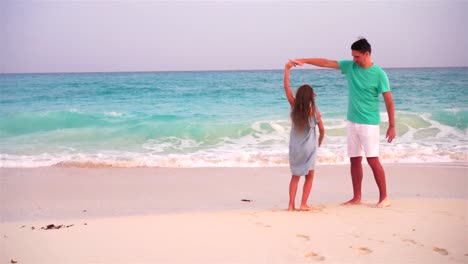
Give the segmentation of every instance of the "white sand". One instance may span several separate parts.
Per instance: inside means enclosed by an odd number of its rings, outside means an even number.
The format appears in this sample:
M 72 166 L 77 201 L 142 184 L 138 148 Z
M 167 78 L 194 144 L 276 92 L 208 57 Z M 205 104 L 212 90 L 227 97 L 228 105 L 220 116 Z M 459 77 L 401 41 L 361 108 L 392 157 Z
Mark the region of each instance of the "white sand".
M 430 164 L 384 165 L 387 174 L 388 190 L 392 203 L 391 207 L 378 209 L 370 207 L 378 200 L 378 193 L 371 173 L 366 167 L 363 186 L 364 204 L 356 206 L 338 206 L 351 197 L 351 184 L 348 166 L 318 166 L 310 203 L 320 208 L 318 212 L 288 212 L 283 210 L 287 205 L 288 168 L 209 168 L 187 169 L 149 168 L 117 169 L 54 168 L 20 169 L 0 169 L 0 234 L 0 263 L 9 263 L 13 260 L 19 263 L 314 263 L 468 263 L 468 177 L 466 164 Z M 59 229 L 43 230 L 48 224 L 65 225 Z M 248 198 L 253 202 L 241 202 Z

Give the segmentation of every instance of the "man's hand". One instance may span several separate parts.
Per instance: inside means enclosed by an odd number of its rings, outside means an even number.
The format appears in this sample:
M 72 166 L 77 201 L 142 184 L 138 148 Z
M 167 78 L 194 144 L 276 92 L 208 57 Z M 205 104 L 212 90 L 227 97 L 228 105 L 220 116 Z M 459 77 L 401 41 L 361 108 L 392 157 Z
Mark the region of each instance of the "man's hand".
M 396 135 L 396 131 L 395 127 L 389 127 L 386 134 L 386 138 L 388 143 L 391 143 L 395 137 Z
M 388 129 L 386 134 L 386 138 L 389 143 L 391 143 L 393 139 L 394 139 L 396 135 L 395 124 L 395 115 L 394 104 L 392 95 L 391 91 L 386 91 L 388 92 L 383 93 L 383 96 L 385 103 L 388 115 L 389 128 Z
M 304 65 L 304 62 L 303 62 L 299 60 L 288 60 L 292 63 L 293 63 L 294 66 L 300 66 Z

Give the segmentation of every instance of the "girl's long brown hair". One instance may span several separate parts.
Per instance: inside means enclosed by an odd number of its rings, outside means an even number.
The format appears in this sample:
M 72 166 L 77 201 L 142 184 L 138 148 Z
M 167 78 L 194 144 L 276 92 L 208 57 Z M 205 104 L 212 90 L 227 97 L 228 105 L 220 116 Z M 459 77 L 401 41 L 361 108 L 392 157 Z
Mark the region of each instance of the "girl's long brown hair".
M 315 114 L 315 109 L 314 90 L 310 85 L 304 84 L 298 88 L 295 98 L 294 106 L 291 112 L 291 119 L 295 126 L 298 131 L 304 131 L 308 124 L 308 119 L 311 114 Z

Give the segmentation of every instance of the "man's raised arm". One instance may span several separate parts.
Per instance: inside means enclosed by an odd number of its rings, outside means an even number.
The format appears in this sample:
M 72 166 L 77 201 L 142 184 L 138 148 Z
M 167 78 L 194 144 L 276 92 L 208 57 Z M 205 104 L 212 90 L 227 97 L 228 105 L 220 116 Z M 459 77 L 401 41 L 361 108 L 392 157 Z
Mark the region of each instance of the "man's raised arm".
M 337 61 L 335 60 L 330 60 L 322 58 L 299 58 L 301 59 L 298 59 L 290 60 L 297 65 L 303 66 L 301 65 L 306 64 L 308 64 L 320 67 L 336 69 L 339 69 L 339 65 Z

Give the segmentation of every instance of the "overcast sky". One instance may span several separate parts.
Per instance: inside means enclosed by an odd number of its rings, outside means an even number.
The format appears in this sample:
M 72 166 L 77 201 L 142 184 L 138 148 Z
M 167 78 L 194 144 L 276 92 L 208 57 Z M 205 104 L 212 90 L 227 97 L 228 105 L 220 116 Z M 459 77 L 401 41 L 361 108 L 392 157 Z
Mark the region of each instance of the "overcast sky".
M 32 0 L 22 1 L 0 0 L 0 72 L 84 72 L 139 71 L 206 70 L 281 69 L 288 58 L 311 57 L 323 57 L 331 59 L 351 59 L 350 45 L 360 36 L 366 37 L 372 45 L 374 62 L 383 67 L 423 67 L 468 66 L 468 0 L 445 0 L 317 1 L 90 1 L 42 1 Z

